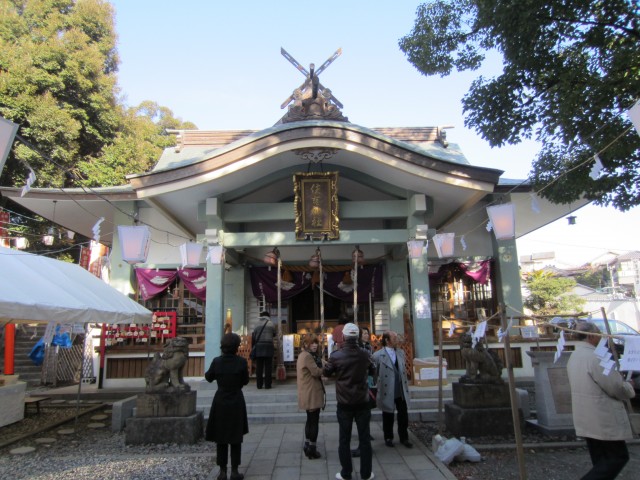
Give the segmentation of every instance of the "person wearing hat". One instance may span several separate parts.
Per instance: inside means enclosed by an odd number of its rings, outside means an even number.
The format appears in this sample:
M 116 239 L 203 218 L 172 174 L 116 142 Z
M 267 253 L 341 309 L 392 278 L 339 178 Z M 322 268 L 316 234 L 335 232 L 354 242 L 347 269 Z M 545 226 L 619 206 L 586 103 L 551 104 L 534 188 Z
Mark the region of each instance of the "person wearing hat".
M 275 351 L 273 341 L 276 331 L 274 324 L 270 321 L 270 314 L 266 311 L 261 311 L 259 321 L 252 334 L 252 346 L 256 347 L 255 355 L 256 369 L 256 384 L 258 389 L 270 389 L 272 386 L 272 375 L 273 357 Z
M 350 446 L 350 442 L 353 423 L 355 421 L 358 432 L 360 455 L 360 479 L 369 480 L 375 477 L 372 471 L 372 452 L 370 436 L 370 425 L 371 411 L 368 404 L 369 392 L 367 380 L 369 375 L 375 375 L 375 369 L 370 354 L 358 345 L 359 329 L 354 323 L 347 323 L 342 330 L 344 341 L 341 348 L 332 353 L 323 370 L 326 377 L 336 376 L 335 384 L 337 404 L 337 418 L 339 426 L 339 445 L 338 449 L 341 471 L 336 474 L 335 478 L 341 480 L 352 478 L 353 468 Z
M 397 411 L 397 426 L 400 443 L 407 448 L 412 448 L 413 444 L 409 441 L 408 430 L 408 405 L 410 401 L 410 397 L 405 366 L 405 352 L 398 347 L 398 334 L 393 331 L 388 331 L 383 334 L 381 342 L 383 347 L 373 354 L 377 372 L 377 393 L 376 400 L 378 408 L 382 411 L 383 423 L 383 432 L 386 446 L 394 447 L 393 438 L 394 411 Z

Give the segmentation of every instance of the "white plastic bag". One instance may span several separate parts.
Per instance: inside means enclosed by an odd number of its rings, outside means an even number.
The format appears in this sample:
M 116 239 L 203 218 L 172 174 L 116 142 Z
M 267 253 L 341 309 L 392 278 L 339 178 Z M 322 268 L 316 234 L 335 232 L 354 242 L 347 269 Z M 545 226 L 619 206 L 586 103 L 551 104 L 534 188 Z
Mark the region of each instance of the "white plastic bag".
M 475 448 L 468 444 L 463 443 L 463 450 L 460 454 L 455 457 L 455 460 L 460 462 L 467 461 L 475 463 L 480 462 L 482 458 L 479 452 Z
M 447 439 L 443 444 L 442 443 L 435 453 L 436 457 L 446 465 L 447 465 L 457 456 L 464 452 L 464 444 L 459 440 L 455 438 Z

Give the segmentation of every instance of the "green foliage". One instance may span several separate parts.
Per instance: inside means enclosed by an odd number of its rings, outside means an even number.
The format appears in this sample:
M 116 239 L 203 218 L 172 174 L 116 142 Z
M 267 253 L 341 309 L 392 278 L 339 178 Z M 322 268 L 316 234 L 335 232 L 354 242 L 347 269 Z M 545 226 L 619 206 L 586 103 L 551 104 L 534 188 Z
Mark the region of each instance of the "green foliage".
M 583 273 L 576 276 L 577 283 L 596 289 L 601 288 L 609 284 L 609 275 L 605 267 L 598 267 L 597 268 L 593 268 Z
M 525 282 L 530 294 L 524 301 L 524 306 L 539 315 L 546 315 L 567 314 L 579 312 L 586 302 L 577 295 L 569 293 L 577 283 L 573 278 L 554 277 L 550 272 L 540 271 L 532 272 L 525 280 Z
M 170 109 L 160 106 L 156 102 L 146 101 L 136 107 L 132 107 L 121 112 L 122 125 L 113 142 L 104 147 L 99 157 L 81 161 L 77 166 L 77 171 L 82 178 L 86 180 L 83 184 L 91 186 L 113 186 L 126 184 L 126 174 L 146 172 L 154 165 L 164 148 L 174 145 L 175 139 L 166 134 L 166 129 L 190 129 L 197 128 L 192 123 L 183 121 L 175 117 Z
M 474 129 L 493 146 L 512 144 L 534 137 L 544 145 L 533 163 L 531 177 L 536 190 L 548 185 L 540 194 L 557 203 L 567 203 L 583 197 L 603 205 L 610 204 L 623 211 L 640 203 L 640 138 L 624 114 L 640 96 L 640 3 L 634 0 L 574 0 L 433 0 L 419 6 L 413 30 L 398 43 L 412 64 L 424 75 L 448 75 L 454 70 L 475 70 L 482 64 L 488 51 L 497 51 L 503 58 L 503 72 L 495 78 L 477 77 L 462 102 L 466 116 L 465 125 Z M 588 176 L 593 162 L 588 162 L 598 152 L 605 169 L 596 181 Z
M 81 158 L 97 156 L 105 144 L 116 134 L 120 121 L 116 107 L 116 70 L 118 62 L 115 46 L 112 7 L 107 1 L 99 0 L 0 0 L 0 115 L 21 125 L 19 134 L 64 168 L 70 168 Z M 28 161 L 38 173 L 38 186 L 62 186 L 66 180 L 64 170 L 53 165 L 31 150 L 23 146 L 13 150 L 12 157 Z M 3 184 L 23 183 L 26 171 L 14 162 L 15 168 L 7 171 Z
M 28 162 L 37 173 L 37 187 L 83 186 L 110 186 L 126 184 L 126 175 L 148 171 L 157 160 L 163 149 L 174 142 L 164 133 L 166 129 L 192 129 L 196 126 L 175 117 L 172 110 L 147 100 L 137 107 L 127 108 L 119 102 L 116 76 L 118 63 L 112 5 L 104 0 L 0 0 L 0 115 L 20 125 L 19 134 L 54 162 L 49 161 L 29 146 L 16 142 L 1 178 L 0 184 L 22 186 L 28 172 L 21 160 Z

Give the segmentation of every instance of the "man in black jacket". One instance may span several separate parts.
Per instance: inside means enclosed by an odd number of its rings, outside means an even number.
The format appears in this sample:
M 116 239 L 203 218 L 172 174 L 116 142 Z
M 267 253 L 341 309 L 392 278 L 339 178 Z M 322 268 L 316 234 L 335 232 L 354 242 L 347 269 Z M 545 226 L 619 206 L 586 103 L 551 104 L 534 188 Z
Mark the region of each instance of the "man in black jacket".
M 372 471 L 372 454 L 369 425 L 371 414 L 368 404 L 368 388 L 367 377 L 375 374 L 375 369 L 369 353 L 359 347 L 358 342 L 359 328 L 354 323 L 347 323 L 343 328 L 344 342 L 341 349 L 333 352 L 324 368 L 324 375 L 328 377 L 336 375 L 337 418 L 339 425 L 339 457 L 341 465 L 341 471 L 336 474 L 335 478 L 339 480 L 351 479 L 353 470 L 350 446 L 351 433 L 354 419 L 358 431 L 360 454 L 360 477 L 364 480 L 369 480 L 374 478 Z

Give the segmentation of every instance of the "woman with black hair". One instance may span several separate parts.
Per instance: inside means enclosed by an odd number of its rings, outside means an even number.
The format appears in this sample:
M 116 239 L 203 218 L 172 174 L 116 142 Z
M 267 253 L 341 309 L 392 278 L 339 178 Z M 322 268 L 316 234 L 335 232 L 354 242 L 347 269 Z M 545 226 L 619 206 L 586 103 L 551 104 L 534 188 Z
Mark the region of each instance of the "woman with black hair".
M 234 333 L 227 333 L 222 338 L 220 346 L 223 355 L 215 357 L 204 377 L 209 382 L 217 381 L 218 387 L 212 403 L 206 430 L 206 440 L 216 442 L 217 448 L 217 464 L 221 468 L 216 480 L 242 480 L 245 476 L 237 471 L 241 461 L 241 446 L 243 439 L 243 435 L 248 433 L 248 426 L 247 411 L 242 389 L 249 381 L 248 365 L 245 359 L 236 355 L 241 342 L 240 337 Z M 227 478 L 227 462 L 230 444 L 231 474 Z

